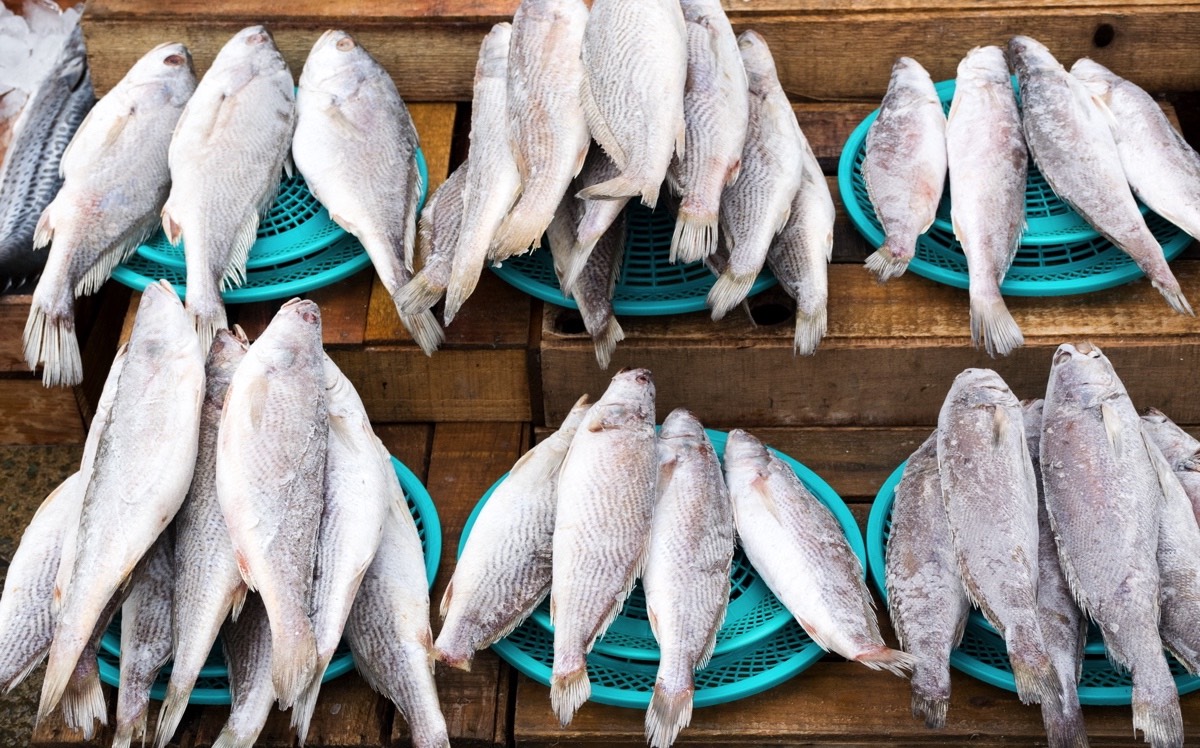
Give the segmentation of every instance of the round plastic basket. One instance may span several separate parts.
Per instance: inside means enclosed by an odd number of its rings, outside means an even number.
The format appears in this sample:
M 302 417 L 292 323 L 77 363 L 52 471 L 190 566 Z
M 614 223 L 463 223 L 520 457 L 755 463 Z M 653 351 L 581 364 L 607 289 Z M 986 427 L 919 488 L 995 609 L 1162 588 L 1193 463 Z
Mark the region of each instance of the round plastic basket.
M 731 600 L 710 664 L 696 675 L 695 705 L 702 706 L 727 702 L 755 694 L 795 676 L 818 660 L 825 652 L 809 638 L 759 578 L 739 548 L 731 572 Z M 591 701 L 634 708 L 646 708 L 655 682 L 659 651 L 648 622 L 640 583 L 613 623 L 588 656 L 589 677 L 593 685 Z M 544 602 L 531 617 L 505 639 L 492 646 L 499 655 L 523 673 L 546 686 L 550 681 L 553 658 L 553 630 L 549 620 L 548 604 Z M 808 489 L 829 508 L 843 528 L 849 543 L 865 566 L 865 549 L 855 520 L 842 500 L 820 477 L 795 460 L 774 450 L 795 472 Z M 465 525 L 459 548 L 460 555 L 479 512 L 506 475 L 484 493 Z M 726 433 L 706 429 L 718 456 L 724 452 Z
M 649 316 L 679 314 L 707 309 L 707 295 L 716 278 L 703 262 L 671 264 L 668 259 L 675 223 L 675 215 L 662 200 L 653 211 L 632 200 L 626 209 L 626 248 L 621 270 L 612 299 L 614 313 L 620 316 Z M 578 309 L 576 302 L 563 296 L 554 269 L 548 239 L 544 237 L 541 249 L 508 260 L 492 269 L 503 280 L 539 299 L 565 308 Z M 764 268 L 750 290 L 749 295 L 759 294 L 777 282 L 768 269 Z
M 422 542 L 428 581 L 431 588 L 436 574 L 441 552 L 441 528 L 435 505 L 426 489 L 408 467 L 393 457 L 393 466 L 399 479 Z M 207 705 L 229 704 L 231 699 L 227 671 L 219 641 L 208 657 L 188 703 Z M 101 681 L 113 686 L 119 686 L 120 618 L 119 612 L 102 637 L 98 655 Z M 345 674 L 354 667 L 353 659 L 348 646 L 343 640 L 326 670 L 322 680 L 327 681 Z M 151 690 L 151 698 L 158 700 L 164 699 L 171 668 L 169 663 L 161 671 Z
M 1056 196 L 1031 159 L 1026 183 L 1026 228 L 1018 251 L 1000 290 L 1005 294 L 1017 296 L 1052 296 L 1093 292 L 1136 280 L 1144 275 L 1131 258 L 1094 230 L 1082 217 Z M 950 190 L 946 188 L 932 228 L 917 242 L 916 255 L 909 266 L 913 273 L 958 288 L 968 288 L 967 261 L 950 223 Z M 855 228 L 875 247 L 882 245 L 885 236 L 869 198 L 861 168 L 865 153 L 866 134 L 878 115 L 877 109 L 855 128 L 843 148 L 838 171 L 839 191 Z M 1180 254 L 1191 242 L 1191 237 L 1139 203 L 1148 225 L 1169 261 Z M 935 84 L 940 98 L 948 111 L 956 83 L 952 80 Z
M 1004 640 L 977 610 L 972 609 L 961 645 L 951 655 L 951 665 L 963 672 L 987 683 L 1015 693 L 1016 687 Z M 1089 632 L 1078 690 L 1080 703 L 1091 705 L 1129 705 L 1132 697 L 1132 682 L 1128 672 L 1117 668 L 1109 661 L 1100 633 L 1093 624 Z M 886 605 L 885 563 L 887 542 L 890 537 L 892 508 L 896 488 L 903 475 L 906 461 L 894 470 L 876 496 L 868 522 L 866 541 L 871 581 Z M 1200 690 L 1200 677 L 1190 675 L 1173 657 L 1167 656 L 1180 695 Z
M 299 173 L 282 181 L 273 206 L 261 222 L 247 262 L 247 277 L 244 285 L 223 290 L 222 297 L 226 303 L 245 303 L 286 298 L 332 284 L 370 265 L 370 260 L 360 243 L 334 222 L 307 187 Z M 182 298 L 186 295 L 186 263 L 183 243 L 172 247 L 161 230 L 138 249 L 136 253 L 114 270 L 113 277 L 119 282 L 140 291 L 148 284 L 162 278 L 170 280 Z M 423 152 L 417 149 L 416 160 L 423 187 L 418 206 L 419 212 L 427 196 L 428 174 Z

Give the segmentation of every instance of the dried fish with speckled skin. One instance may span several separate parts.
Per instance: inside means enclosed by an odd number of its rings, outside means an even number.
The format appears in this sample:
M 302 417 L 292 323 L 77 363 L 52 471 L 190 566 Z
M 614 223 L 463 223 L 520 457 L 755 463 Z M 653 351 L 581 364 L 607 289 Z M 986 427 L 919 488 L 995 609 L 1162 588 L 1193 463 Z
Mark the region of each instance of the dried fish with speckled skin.
M 394 302 L 403 314 L 416 314 L 431 308 L 445 293 L 450 277 L 454 253 L 460 234 L 464 191 L 468 162 L 464 161 L 433 194 L 423 209 L 418 227 L 418 251 L 422 268 L 394 295 Z
M 145 738 L 151 691 L 159 671 L 171 657 L 174 579 L 173 542 L 169 531 L 162 534 L 148 553 L 131 581 L 129 593 L 121 607 L 121 654 L 116 727 L 113 739 L 113 748 L 128 748 L 135 737 Z
M 251 748 L 261 732 L 275 703 L 275 693 L 272 681 L 272 637 L 270 623 L 261 596 L 252 592 L 247 597 L 241 614 L 236 621 L 227 621 L 222 628 L 222 648 L 229 671 L 231 702 L 229 719 L 213 744 L 213 748 Z

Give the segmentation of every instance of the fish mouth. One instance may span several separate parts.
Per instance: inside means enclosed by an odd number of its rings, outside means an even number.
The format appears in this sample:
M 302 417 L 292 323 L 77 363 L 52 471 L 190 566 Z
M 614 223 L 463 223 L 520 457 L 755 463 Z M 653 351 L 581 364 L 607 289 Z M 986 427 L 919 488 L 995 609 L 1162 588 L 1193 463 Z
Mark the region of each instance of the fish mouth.
M 265 26 L 258 25 L 250 27 L 245 30 L 246 36 L 244 40 L 248 46 L 255 46 L 274 42 L 272 34 Z
M 1075 344 L 1067 343 L 1060 345 L 1053 358 L 1053 365 L 1057 366 L 1065 363 L 1075 356 L 1082 358 L 1097 359 L 1103 356 L 1103 354 L 1099 347 L 1087 341 L 1083 341 Z

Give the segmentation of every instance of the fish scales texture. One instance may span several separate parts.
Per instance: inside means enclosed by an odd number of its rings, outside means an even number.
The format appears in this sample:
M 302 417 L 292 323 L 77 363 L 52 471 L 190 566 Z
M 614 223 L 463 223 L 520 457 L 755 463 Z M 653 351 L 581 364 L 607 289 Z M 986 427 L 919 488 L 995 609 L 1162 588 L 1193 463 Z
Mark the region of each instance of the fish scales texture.
M 624 0 L 595 0 L 585 30 L 582 57 L 586 75 L 579 90 L 591 135 L 620 169 L 618 176 L 580 191 L 579 196 L 586 199 L 640 198 L 644 206 L 654 208 L 673 156 L 683 156 L 685 141 L 684 99 L 687 76 L 687 32 L 679 0 L 646 0 L 637 3 Z
M 214 743 L 212 748 L 249 748 L 254 745 L 275 703 L 275 693 L 272 681 L 272 639 L 270 623 L 261 596 L 252 592 L 247 597 L 241 614 L 236 621 L 226 621 L 222 628 L 222 648 L 229 672 L 231 703 L 229 719 Z
M 1001 297 L 1000 286 L 1016 253 L 1025 224 L 1025 188 L 1029 158 L 1006 59 L 999 46 L 976 47 L 959 63 L 954 97 L 945 129 L 946 148 L 950 178 L 952 226 L 968 262 L 972 340 L 976 347 L 982 346 L 989 355 L 1006 355 L 1024 343 L 1022 333 Z
M 1177 425 L 1158 409 L 1151 408 L 1142 418 L 1143 428 L 1167 459 L 1188 496 L 1191 502 L 1194 514 L 1200 522 L 1200 442 Z
M 961 641 L 971 606 L 959 575 L 951 542 L 949 525 L 941 491 L 937 460 L 937 436 L 935 431 L 909 459 L 902 478 L 896 489 L 891 518 L 892 526 L 887 548 L 885 577 L 891 619 L 902 649 L 915 657 L 911 680 L 913 716 L 924 720 L 928 728 L 944 728 L 951 688 L 950 655 Z
M 379 550 L 365 575 L 346 624 L 345 631 L 358 671 L 371 687 L 394 703 L 408 724 L 414 748 L 449 748 L 450 744 L 433 676 L 432 637 L 429 625 L 428 585 L 421 543 L 414 523 L 397 483 L 385 524 Z
M 900 676 L 912 668 L 915 659 L 909 654 L 888 648 L 881 637 L 872 602 L 863 577 L 863 566 L 846 539 L 844 531 L 829 509 L 812 495 L 787 464 L 769 452 L 760 441 L 738 428 L 730 432 L 725 451 L 725 476 L 734 508 L 735 525 L 745 554 L 768 586 L 818 646 L 874 669 L 883 669 Z
M 1200 530 L 1187 493 L 1165 457 L 1151 439 L 1147 439 L 1151 460 L 1155 465 L 1164 494 L 1164 503 L 1160 526 L 1157 554 L 1161 582 L 1160 609 L 1160 631 L 1165 647 L 1193 674 L 1200 672 Z
M 468 166 L 462 200 L 462 221 L 457 245 L 453 253 L 450 277 L 446 292 L 443 319 L 448 326 L 476 287 L 497 230 L 520 193 L 520 175 L 512 151 L 508 134 L 507 81 L 511 33 L 511 24 L 501 23 L 494 26 L 481 45 L 474 77 Z
M 552 545 L 557 503 L 557 482 L 559 469 L 581 419 L 590 406 L 585 396 L 576 403 L 558 430 L 533 448 L 517 462 L 480 511 L 442 599 L 441 610 L 443 625 L 435 643 L 434 658 L 451 666 L 467 670 L 476 651 L 489 646 L 513 631 L 541 602 L 550 590 Z
M 159 671 L 172 656 L 172 617 L 175 580 L 174 569 L 174 550 L 170 531 L 160 536 L 135 574 L 130 586 L 129 594 L 122 606 L 120 672 L 117 711 L 117 723 L 113 740 L 113 748 L 128 748 L 135 737 L 145 738 L 151 690 Z
M 802 154 L 805 142 L 791 106 L 777 76 L 773 58 L 763 38 L 752 30 L 738 36 L 739 47 L 749 83 L 749 121 L 738 180 L 722 193 L 718 225 L 730 254 L 729 262 L 708 294 L 707 303 L 712 309 L 712 319 L 720 319 L 745 299 L 765 262 L 773 239 L 787 225 L 793 201 L 801 186 L 803 177 Z
M 567 235 L 565 226 L 552 224 L 547 229 L 552 251 L 555 255 L 555 267 L 564 296 L 572 299 L 576 284 L 587 266 L 592 252 L 609 230 L 623 215 L 630 198 L 622 198 L 607 200 L 578 200 L 577 195 L 584 187 L 601 183 L 614 177 L 621 172 L 601 148 L 591 148 L 582 169 L 556 214 L 556 218 L 566 209 L 572 217 L 571 234 Z M 576 202 L 569 201 L 571 197 L 577 198 Z M 556 242 L 561 246 L 555 250 Z M 559 241 L 556 236 L 564 237 Z
M 585 71 L 581 55 L 588 8 L 581 0 L 521 0 L 513 19 L 507 75 L 508 132 L 521 181 L 521 195 L 499 228 L 488 256 L 498 262 L 538 246 L 573 178 L 579 173 L 592 139 L 579 95 Z
M 108 420 L 96 450 L 95 461 L 83 502 L 71 582 L 65 593 L 59 623 L 49 654 L 39 713 L 43 717 L 59 704 L 68 680 L 103 610 L 177 512 L 187 493 L 196 460 L 200 414 L 204 391 L 204 355 L 181 301 L 166 280 L 149 285 L 142 294 Z
M 173 244 L 184 241 L 187 270 L 187 305 L 206 351 L 216 331 L 227 326 L 224 305 L 220 295 L 222 288 L 239 286 L 245 281 L 246 263 L 261 218 L 273 203 L 290 149 L 295 122 L 295 95 L 292 74 L 268 31 L 260 25 L 241 30 L 222 47 L 181 114 L 169 148 L 171 191 L 162 212 L 163 231 Z
M 246 588 L 239 571 L 227 525 L 218 499 L 216 481 L 216 456 L 219 426 L 229 383 L 250 345 L 240 327 L 217 332 L 206 362 L 205 394 L 201 415 L 196 467 L 188 494 L 175 519 L 175 605 L 173 611 L 173 657 L 171 673 L 157 723 L 155 741 L 156 748 L 163 748 L 174 734 L 182 718 L 192 691 L 224 621 L 232 612 L 236 617 L 245 598 Z
M 708 663 L 726 613 L 730 592 L 729 575 L 735 543 L 733 510 L 718 458 L 701 424 L 688 410 L 674 410 L 664 422 L 658 440 L 659 486 L 643 583 L 650 622 L 660 648 L 659 669 L 645 722 L 647 741 L 657 748 L 668 748 L 691 718 L 695 671 Z
M 324 499 L 319 531 L 310 609 L 317 646 L 318 661 L 311 682 L 293 709 L 292 723 L 303 746 L 315 710 L 322 677 L 342 637 L 343 629 L 363 577 L 379 546 L 390 499 L 399 488 L 390 454 L 372 429 L 366 410 L 355 388 L 329 357 L 324 357 L 324 371 L 329 413 L 329 435 L 326 459 Z
M 69 730 L 82 733 L 85 740 L 91 740 L 95 735 L 97 721 L 102 727 L 108 724 L 108 713 L 99 673 L 97 653 L 100 641 L 115 614 L 122 605 L 127 587 L 113 596 L 104 607 L 70 676 L 60 704 L 63 722 Z M 139 571 L 135 568 L 134 575 Z
M 157 227 L 161 208 L 169 192 L 168 148 L 176 122 L 196 83 L 187 48 L 178 43 L 161 44 L 141 58 L 109 93 L 97 103 L 75 133 L 60 162 L 64 184 L 38 220 L 34 241 L 36 248 L 50 247 L 44 270 L 34 293 L 24 335 L 24 356 L 32 370 L 42 363 L 44 385 L 78 385 L 84 376 L 75 329 L 74 302 L 77 295 L 95 293 L 107 279 L 116 265 L 128 258 Z
M 946 120 L 941 103 L 928 72 L 912 58 L 900 57 L 893 66 L 888 87 L 877 118 L 867 133 L 862 172 L 872 206 L 885 234 L 885 244 L 867 258 L 866 266 L 881 282 L 903 275 L 913 257 L 918 239 L 933 224 L 947 175 Z
M 1043 45 L 1029 37 L 1017 36 L 1009 42 L 1009 57 L 1017 74 L 1022 101 L 1023 126 L 1029 150 L 1041 172 L 1057 196 L 1073 208 L 1099 232 L 1132 258 L 1176 311 L 1190 315 L 1192 311 L 1166 261 L 1161 247 L 1148 228 L 1129 187 L 1116 144 L 1105 115 L 1084 83 L 1068 73 Z
M 216 463 L 217 496 L 228 527 L 239 568 L 248 588 L 261 594 L 271 622 L 273 638 L 273 683 L 281 705 L 290 706 L 311 680 L 317 659 L 315 635 L 308 614 L 324 488 L 326 449 L 329 429 L 319 308 L 313 301 L 294 299 L 284 304 L 260 337 L 251 345 L 230 382 L 218 435 Z
M 1039 622 L 1036 600 L 1039 540 L 1036 479 L 1025 438 L 1023 416 L 1019 402 L 999 375 L 989 369 L 968 369 L 957 376 L 943 404 L 938 421 L 938 459 L 942 489 L 958 567 L 968 595 L 1005 640 L 1019 695 L 1024 703 L 1040 703 L 1059 709 L 1059 678 L 1047 650 Z
M 445 294 L 450 278 L 454 253 L 460 235 L 464 186 L 469 163 L 465 160 L 433 194 L 423 209 L 418 227 L 418 252 L 422 268 L 392 297 L 402 314 L 414 315 L 430 309 Z
M 667 178 L 681 198 L 669 256 L 672 262 L 695 262 L 713 253 L 717 248 L 718 216 L 722 191 L 738 178 L 748 126 L 749 108 L 749 85 L 735 35 L 728 19 L 718 0 L 682 0 L 681 5 L 686 23 L 688 79 L 684 94 L 684 114 L 687 149 L 671 163 Z
M 789 218 L 783 229 L 773 240 L 767 255 L 767 263 L 785 290 L 796 302 L 796 320 L 793 347 L 794 354 L 812 355 L 827 331 L 828 265 L 831 259 L 836 211 L 827 182 L 806 138 L 801 134 L 803 148 L 801 154 L 803 173 L 801 185 L 791 205 Z
M 615 618 L 642 569 L 648 551 L 657 474 L 655 423 L 655 387 L 648 369 L 626 369 L 614 376 L 604 395 L 593 405 L 577 429 L 559 473 L 557 511 L 553 541 L 551 611 L 554 628 L 554 656 L 550 696 L 553 710 L 563 725 L 569 724 L 575 713 L 591 692 L 586 669 L 586 655 Z
M 1098 347 L 1085 343 L 1060 345 L 1054 356 L 1045 400 L 1040 460 L 1048 514 L 1057 539 L 1061 566 L 1080 607 L 1099 625 L 1111 660 L 1131 670 L 1133 681 L 1133 724 L 1154 747 L 1182 745 L 1182 720 L 1176 691 L 1158 632 L 1160 581 L 1156 550 L 1165 498 L 1133 406 L 1121 380 Z
M 296 101 L 297 121 L 292 150 L 297 168 L 316 197 L 330 212 L 332 219 L 362 242 L 386 291 L 393 299 L 412 276 L 418 204 L 423 187 L 415 158 L 419 139 L 409 112 L 389 74 L 355 39 L 343 31 L 329 30 L 322 35 L 309 54 L 300 78 Z M 409 316 L 397 307 L 401 322 L 428 356 L 444 342 L 444 333 L 432 314 L 426 310 Z
M 1038 518 L 1039 534 L 1037 602 L 1039 619 L 1047 649 L 1059 678 L 1062 700 L 1061 709 L 1053 709 L 1051 705 L 1042 705 L 1043 719 L 1050 745 L 1086 748 L 1088 744 L 1085 726 L 1078 697 L 1078 684 L 1081 675 L 1089 621 L 1079 609 L 1059 562 L 1056 542 L 1046 509 L 1040 463 L 1040 447 L 1044 401 L 1039 399 L 1022 403 L 1025 437 L 1034 469 L 1038 490 Z

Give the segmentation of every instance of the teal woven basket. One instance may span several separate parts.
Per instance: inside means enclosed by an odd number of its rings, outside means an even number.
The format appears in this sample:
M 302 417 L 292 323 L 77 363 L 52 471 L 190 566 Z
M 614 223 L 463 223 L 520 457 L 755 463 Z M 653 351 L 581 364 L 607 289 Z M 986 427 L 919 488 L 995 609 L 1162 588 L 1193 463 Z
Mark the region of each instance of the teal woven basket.
M 766 587 L 738 549 L 731 572 L 731 600 L 724 625 L 718 633 L 714 655 L 708 667 L 696 674 L 695 706 L 707 706 L 744 698 L 782 683 L 811 666 L 824 654 Z M 592 687 L 592 702 L 642 709 L 647 708 L 656 677 L 659 651 L 646 617 L 644 596 L 639 584 L 606 634 L 596 644 L 587 661 Z M 549 622 L 548 606 L 545 602 L 508 637 L 493 645 L 494 651 L 520 671 L 543 685 L 549 685 L 553 661 L 553 630 Z M 824 480 L 795 460 L 774 450 L 794 471 L 808 489 L 830 509 L 842 527 L 851 546 L 865 566 L 866 556 L 860 531 L 848 508 Z M 478 514 L 504 476 L 483 495 L 466 523 L 459 548 L 460 555 Z M 726 438 L 725 432 L 706 430 L 718 455 L 723 454 Z
M 1004 640 L 977 610 L 972 609 L 961 645 L 951 655 L 951 666 L 988 684 L 1016 693 L 1016 687 Z M 1131 704 L 1132 682 L 1129 673 L 1115 667 L 1108 659 L 1101 635 L 1093 624 L 1087 641 L 1078 693 L 1081 704 L 1111 706 Z M 866 540 L 871 581 L 886 605 L 888 597 L 885 580 L 886 547 L 891 531 L 891 517 L 896 488 L 903 475 L 906 462 L 896 468 L 878 492 L 869 517 Z M 1191 675 L 1172 657 L 1167 657 L 1180 695 L 1200 690 L 1200 677 Z
M 1100 235 L 1083 218 L 1055 195 L 1035 164 L 1030 160 L 1026 188 L 1026 226 L 1021 245 L 1000 290 L 1007 296 L 1054 296 L 1093 292 L 1137 280 L 1144 275 L 1131 258 Z M 950 190 L 946 188 L 933 225 L 918 241 L 916 255 L 908 267 L 913 273 L 958 288 L 968 288 L 967 262 L 950 224 Z M 842 200 L 856 228 L 874 248 L 882 245 L 885 236 L 868 195 L 861 168 L 865 153 L 866 134 L 878 115 L 877 109 L 855 128 L 845 145 L 839 162 L 838 181 Z M 1169 260 L 1176 258 L 1191 242 L 1191 237 L 1139 203 L 1148 225 Z M 956 84 L 952 79 L 935 85 L 945 109 L 949 108 Z
M 653 211 L 632 200 L 625 210 L 626 226 L 626 246 L 625 255 L 612 300 L 614 313 L 619 316 L 650 316 L 680 314 L 707 309 L 707 295 L 716 278 L 703 263 L 671 264 L 668 257 L 675 224 L 675 212 L 667 207 L 664 199 Z M 565 308 L 578 309 L 576 301 L 563 297 L 555 271 L 547 237 L 543 239 L 541 249 L 507 260 L 492 270 L 506 282 L 539 299 Z M 751 296 L 770 288 L 777 280 L 765 267 L 749 291 Z
M 246 303 L 287 298 L 335 283 L 369 266 L 370 260 L 360 243 L 334 222 L 307 187 L 299 173 L 282 181 L 273 206 L 261 222 L 247 262 L 247 280 L 242 286 L 222 290 L 222 297 L 226 303 Z M 119 282 L 141 292 L 148 284 L 163 278 L 169 280 L 182 298 L 186 297 L 186 264 L 183 243 L 172 247 L 161 230 L 115 270 L 112 276 Z M 423 152 L 417 149 L 416 160 L 423 186 L 417 213 L 425 203 L 428 189 L 428 172 Z
M 393 457 L 393 466 L 399 479 L 422 542 L 428 582 L 431 588 L 436 574 L 441 552 L 441 528 L 435 505 L 426 489 L 408 467 Z M 188 703 L 207 705 L 226 705 L 231 703 L 228 675 L 219 639 L 201 672 Z M 102 681 L 115 687 L 119 685 L 120 617 L 118 613 L 102 638 L 98 654 L 100 677 Z M 343 675 L 355 667 L 348 645 L 343 640 L 321 679 L 325 682 Z M 171 669 L 169 663 L 161 671 L 151 690 L 151 698 L 162 701 L 165 695 Z

